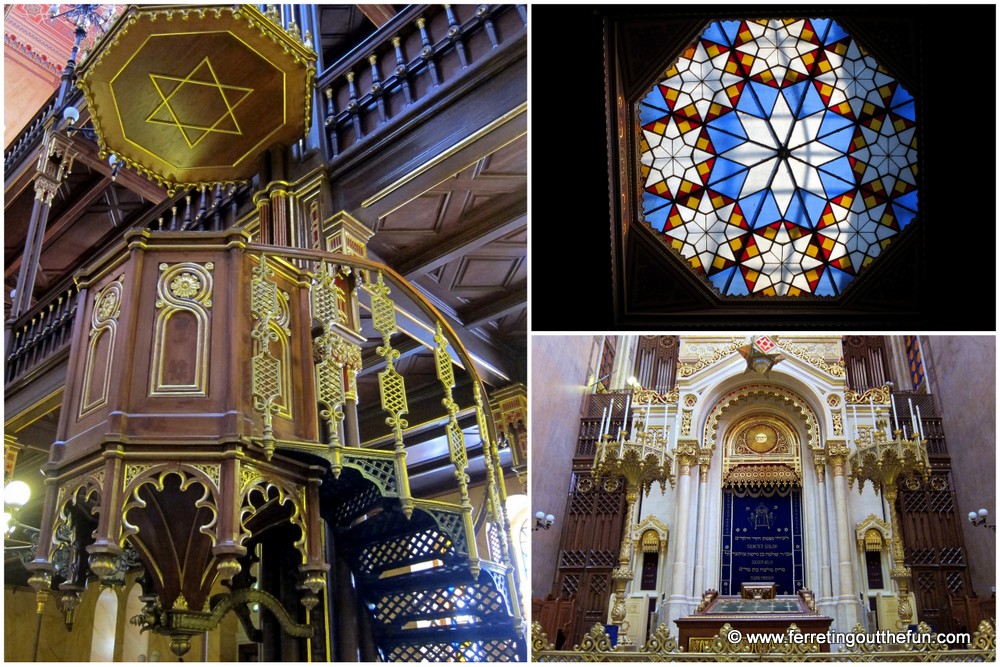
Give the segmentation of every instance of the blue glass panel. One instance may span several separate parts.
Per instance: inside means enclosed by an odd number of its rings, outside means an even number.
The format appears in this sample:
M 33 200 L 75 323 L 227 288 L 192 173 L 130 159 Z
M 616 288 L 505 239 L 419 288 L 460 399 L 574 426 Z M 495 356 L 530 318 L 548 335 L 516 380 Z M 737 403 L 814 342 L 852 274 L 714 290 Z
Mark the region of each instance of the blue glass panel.
M 898 222 L 900 229 L 903 229 L 912 221 L 916 214 L 912 211 L 902 206 L 893 205 L 892 208 L 893 213 Z
M 830 266 L 825 270 L 833 282 L 838 292 L 841 292 L 854 278 L 852 275 L 834 267 Z
M 890 107 L 895 107 L 904 103 L 913 101 L 913 97 L 909 93 L 901 84 L 896 89 L 890 104 Z
M 650 123 L 663 119 L 665 124 L 669 118 L 669 112 L 642 104 L 640 104 L 640 124 L 644 126 Z
M 732 40 L 723 30 L 723 26 L 718 22 L 713 22 L 705 31 L 702 35 L 703 39 L 719 44 L 731 46 Z M 729 22 L 738 25 L 738 22 Z
M 826 34 L 832 22 L 830 19 L 825 19 L 819 18 L 819 19 L 810 19 L 811 24 L 821 43 L 826 43 Z
M 739 271 L 737 266 L 737 270 L 734 275 L 733 279 L 728 287 L 727 294 L 733 296 L 745 296 L 750 294 L 749 289 L 743 276 L 741 271 Z
M 766 117 L 770 115 L 774 107 L 774 104 L 780 91 L 758 82 L 751 82 L 744 90 L 740 100 L 741 106 L 747 98 L 753 99 L 753 103 L 749 109 L 739 109 L 759 117 Z
M 848 158 L 844 157 L 830 162 L 819 168 L 820 177 L 828 197 L 835 197 L 855 187 L 853 171 Z
M 644 190 L 642 194 L 643 202 L 643 212 L 648 217 L 650 213 L 659 209 L 669 204 L 670 200 L 667 199 Z
M 727 38 L 728 38 L 727 42 L 730 46 L 734 43 L 742 21 L 734 21 L 724 21 L 718 22 Z
M 744 170 L 729 178 L 711 184 L 711 188 L 715 191 L 728 197 L 734 199 L 738 198 L 742 189 L 746 176 L 747 172 Z
M 719 156 L 716 160 L 709 178 L 709 184 L 714 183 L 730 177 L 738 172 L 745 172 L 747 167 Z
M 731 147 L 740 143 L 747 138 L 745 131 L 737 113 L 730 113 L 711 120 L 706 125 L 713 143 L 716 143 L 716 149 L 718 153 L 726 152 Z M 724 133 L 730 136 L 717 138 L 716 133 Z M 722 141 L 721 145 L 717 142 Z
M 915 104 L 911 101 L 901 105 L 901 106 L 892 109 L 893 112 L 911 121 L 915 121 Z
M 782 90 L 784 96 L 789 109 L 791 110 L 794 117 L 801 118 L 808 116 L 811 113 L 800 113 L 799 110 L 803 100 L 803 95 L 807 88 L 811 89 L 812 87 L 808 81 L 803 81 Z
M 845 153 L 847 152 L 854 137 L 854 126 L 850 126 L 819 138 L 820 143 Z
M 912 211 L 917 211 L 917 191 L 913 191 L 893 199 L 895 204 L 904 206 Z
M 764 193 L 764 198 L 756 219 L 751 226 L 755 229 L 766 226 L 781 219 L 781 214 L 771 190 L 766 190 Z
M 654 86 L 651 91 L 648 92 L 641 101 L 641 103 L 647 105 L 660 109 L 665 113 L 669 112 L 669 106 L 659 86 Z
M 661 232 L 664 230 L 666 221 L 671 207 L 662 207 L 654 212 L 645 214 L 644 217 L 647 223 L 656 230 Z
M 825 199 L 804 190 L 800 190 L 799 193 L 804 203 L 810 223 L 809 227 L 814 227 L 819 224 L 821 218 L 827 203 Z
M 812 228 L 813 224 L 809 218 L 808 212 L 803 203 L 801 195 L 805 193 L 800 189 L 794 194 L 785 214 L 784 219 L 803 227 Z
M 836 21 L 831 21 L 830 27 L 823 41 L 824 45 L 838 41 L 848 36 L 848 35 Z
M 815 87 L 809 82 L 804 82 L 798 85 L 806 86 L 806 93 L 803 105 L 797 116 L 799 118 L 804 118 L 825 109 L 825 104 Z
M 723 270 L 718 273 L 709 276 L 709 280 L 721 292 L 725 293 L 726 287 L 733 274 L 738 268 L 734 266 Z
M 765 195 L 765 191 L 760 191 L 738 201 L 744 217 L 751 228 L 755 227 L 754 223 L 756 219 Z
M 815 294 L 819 296 L 835 296 L 837 292 L 832 282 L 830 275 L 831 268 L 826 267 L 817 284 L 815 290 Z
M 846 127 L 854 127 L 853 121 L 841 115 L 831 111 L 826 111 L 819 132 L 820 136 L 831 133 Z

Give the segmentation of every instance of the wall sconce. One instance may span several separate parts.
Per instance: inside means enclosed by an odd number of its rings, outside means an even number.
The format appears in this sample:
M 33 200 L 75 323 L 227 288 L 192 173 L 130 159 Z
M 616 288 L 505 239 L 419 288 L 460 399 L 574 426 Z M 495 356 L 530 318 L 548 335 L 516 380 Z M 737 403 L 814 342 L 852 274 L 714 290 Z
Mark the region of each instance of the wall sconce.
M 969 512 L 968 517 L 970 523 L 974 526 L 984 526 L 996 532 L 996 524 L 987 524 L 987 518 L 989 514 L 988 509 L 982 508 L 975 512 Z
M 26 505 L 30 498 L 31 493 L 30 488 L 25 482 L 18 480 L 9 483 L 5 485 L 3 493 L 4 503 L 4 510 L 2 516 L 2 530 L 5 536 L 20 525 L 17 519 L 17 515 L 21 509 Z
M 536 531 L 542 529 L 546 530 L 550 529 L 554 521 L 554 516 L 551 514 L 546 515 L 543 511 L 538 511 L 535 516 L 535 526 L 532 531 Z
M 98 139 L 96 132 L 92 127 L 76 127 L 76 123 L 79 121 L 80 115 L 79 111 L 73 106 L 67 106 L 62 113 L 66 126 L 65 132 L 69 137 L 77 133 L 81 134 L 89 140 L 96 143 Z M 112 169 L 111 176 L 114 182 L 123 164 L 114 152 L 108 154 L 108 162 Z

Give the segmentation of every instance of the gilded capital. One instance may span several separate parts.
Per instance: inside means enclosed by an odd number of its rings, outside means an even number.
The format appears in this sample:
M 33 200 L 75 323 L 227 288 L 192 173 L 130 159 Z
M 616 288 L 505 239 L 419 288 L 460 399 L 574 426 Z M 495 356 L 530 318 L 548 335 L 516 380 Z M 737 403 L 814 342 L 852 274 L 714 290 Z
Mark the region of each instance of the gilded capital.
M 699 463 L 699 449 L 696 441 L 691 441 L 679 440 L 675 456 L 679 464 L 680 474 L 689 474 L 691 467 Z
M 846 460 L 851 451 L 842 440 L 828 440 L 826 447 L 826 455 L 829 462 L 834 468 L 834 476 L 843 476 L 844 474 Z
M 813 452 L 814 464 L 819 482 L 824 482 L 825 472 L 827 462 L 827 456 L 824 450 L 816 450 Z

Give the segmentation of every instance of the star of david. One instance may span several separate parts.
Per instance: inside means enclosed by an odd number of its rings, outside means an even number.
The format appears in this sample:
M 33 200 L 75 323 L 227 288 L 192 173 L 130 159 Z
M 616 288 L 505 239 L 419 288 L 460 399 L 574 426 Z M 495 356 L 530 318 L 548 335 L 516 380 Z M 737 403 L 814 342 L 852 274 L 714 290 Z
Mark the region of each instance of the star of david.
M 219 80 L 209 60 L 205 58 L 184 77 L 150 73 L 149 77 L 161 99 L 160 103 L 147 117 L 145 122 L 176 126 L 191 149 L 211 133 L 242 135 L 242 131 L 233 112 L 255 89 L 245 87 L 223 84 Z M 216 98 L 210 91 L 206 93 L 206 89 L 213 89 L 218 93 Z

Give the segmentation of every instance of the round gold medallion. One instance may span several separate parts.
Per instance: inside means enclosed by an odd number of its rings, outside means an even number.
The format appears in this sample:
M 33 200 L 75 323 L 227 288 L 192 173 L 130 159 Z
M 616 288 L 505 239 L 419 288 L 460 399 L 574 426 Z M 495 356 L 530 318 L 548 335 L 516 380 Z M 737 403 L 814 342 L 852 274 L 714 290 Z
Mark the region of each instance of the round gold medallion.
M 777 432 L 771 427 L 764 424 L 756 424 L 747 429 L 746 440 L 747 446 L 754 452 L 760 454 L 766 453 L 774 449 L 777 443 Z

